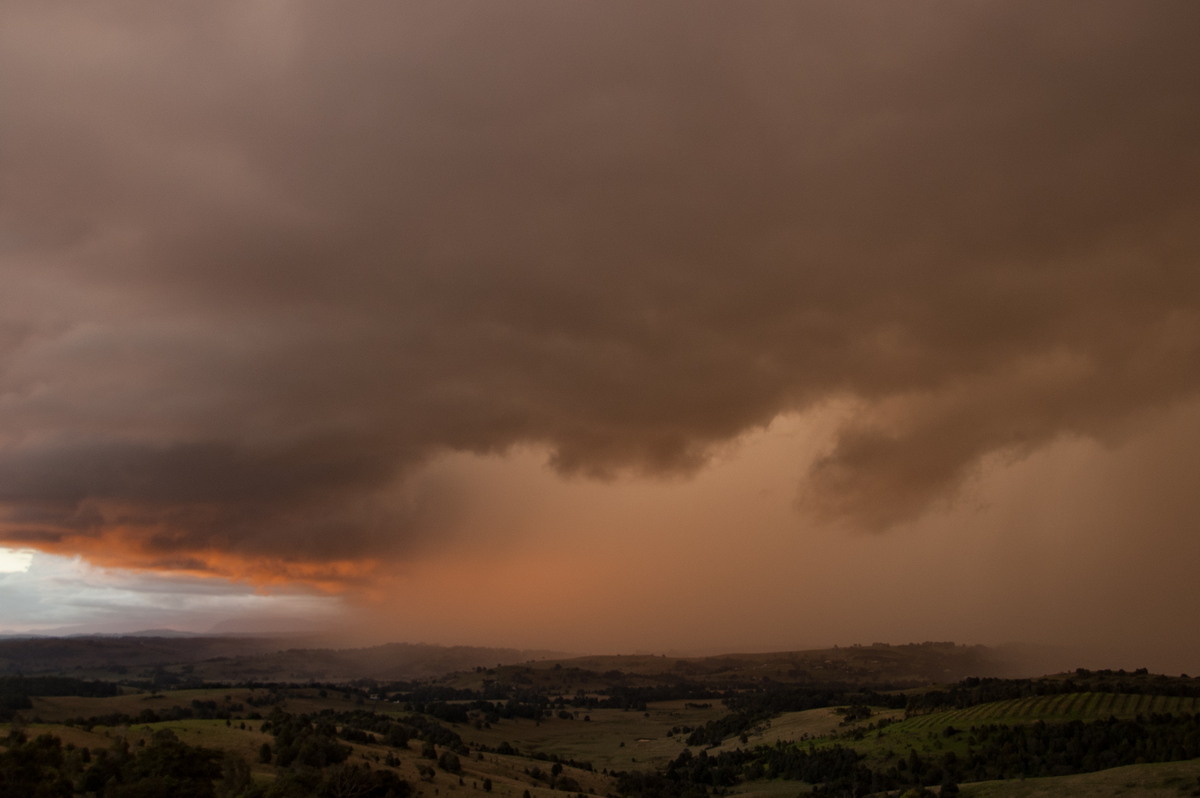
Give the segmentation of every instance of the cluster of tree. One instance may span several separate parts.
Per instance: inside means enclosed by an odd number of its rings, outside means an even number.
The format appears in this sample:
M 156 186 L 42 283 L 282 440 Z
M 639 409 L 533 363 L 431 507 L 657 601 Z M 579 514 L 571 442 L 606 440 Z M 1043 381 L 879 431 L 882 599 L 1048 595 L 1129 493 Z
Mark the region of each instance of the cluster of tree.
M 668 778 L 660 773 L 649 771 L 616 772 L 616 789 L 621 795 L 633 798 L 705 798 L 708 794 L 708 790 L 704 785 L 694 783 L 689 780 Z
M 582 709 L 613 708 L 644 710 L 647 702 L 668 700 L 720 698 L 727 693 L 674 674 L 660 674 L 639 679 L 654 678 L 659 682 L 651 685 L 632 685 L 630 675 L 618 670 L 599 673 L 583 669 L 556 665 L 552 671 L 536 671 L 529 667 L 512 671 L 507 683 L 485 678 L 482 689 L 457 688 L 444 685 L 425 685 L 408 682 L 398 682 L 375 685 L 372 694 L 387 696 L 388 700 L 405 704 L 411 711 L 429 711 L 425 707 L 442 702 L 490 702 L 501 717 L 513 717 L 502 713 L 500 707 L 506 705 L 530 705 L 543 708 L 548 702 Z M 598 686 L 592 690 L 577 689 L 567 696 L 565 688 L 582 684 Z M 535 686 L 548 673 L 554 674 L 549 683 Z M 739 689 L 752 688 L 751 684 L 738 684 Z M 556 693 L 560 694 L 554 700 L 547 697 Z M 516 717 L 530 717 L 527 713 Z
M 297 730 L 307 729 L 329 738 L 339 738 L 348 742 L 368 744 L 381 742 L 394 748 L 407 748 L 411 739 L 421 740 L 426 746 L 440 746 L 464 755 L 470 752 L 458 733 L 422 715 L 410 715 L 400 719 L 364 710 L 337 712 L 327 709 L 315 714 L 290 715 L 277 707 L 261 728 L 276 735 L 293 733 Z
M 9 735 L 0 754 L 0 795 L 27 798 L 68 798 L 79 794 L 105 798 L 330 798 L 352 795 L 358 798 L 408 798 L 412 788 L 390 770 L 375 770 L 346 762 L 352 749 L 338 741 L 340 719 L 328 712 L 317 716 L 291 715 L 277 708 L 262 726 L 274 736 L 274 745 L 263 743 L 258 761 L 274 765 L 279 775 L 269 786 L 252 782 L 248 763 L 237 755 L 186 744 L 165 728 L 133 747 L 121 738 L 111 748 L 95 751 L 64 744 L 56 737 L 44 734 L 30 741 L 18 728 Z M 406 745 L 410 736 L 420 735 L 462 748 L 462 740 L 448 729 L 417 715 L 408 726 L 371 713 L 348 713 L 357 724 L 384 724 L 383 737 L 389 743 Z M 213 701 L 199 701 L 191 707 L 176 707 L 154 713 L 156 719 L 160 713 L 188 717 L 213 714 L 221 706 Z M 446 750 L 437 762 L 445 770 L 456 773 L 462 768 L 453 752 Z M 109 726 L 143 721 L 118 715 Z
M 77 793 L 92 794 L 100 798 L 142 798 L 146 796 L 173 796 L 177 798 L 221 798 L 245 795 L 250 788 L 249 768 L 241 758 L 181 742 L 169 729 L 155 732 L 148 745 L 133 750 L 122 740 L 94 755 L 86 748 L 64 747 L 58 737 L 43 735 L 29 741 L 19 732 L 11 733 L 7 741 L 7 750 L 0 754 L 0 794 L 33 798 L 69 798 Z
M 733 711 L 771 716 L 783 712 L 791 712 L 824 707 L 855 705 L 896 708 L 904 708 L 908 696 L 892 692 L 886 692 L 844 685 L 798 686 L 778 686 L 753 692 L 744 692 L 727 696 L 724 700 L 725 705 Z
M 76 726 L 89 730 L 96 726 L 114 726 L 157 723 L 191 719 L 209 719 L 230 720 L 245 709 L 240 703 L 230 703 L 220 704 L 214 701 L 193 700 L 190 706 L 173 705 L 156 709 L 147 708 L 135 715 L 124 713 L 110 713 L 95 716 L 70 718 L 64 721 L 65 725 Z
M 937 763 L 945 770 L 951 771 L 958 781 L 1056 775 L 1095 771 L 1134 763 L 1176 761 L 1200 757 L 1200 715 L 1185 714 L 1156 714 L 1131 720 L 1108 719 L 1089 722 L 1075 721 L 1051 724 L 1043 722 L 1017 726 L 989 725 L 968 730 L 968 754 Z
M 804 747 L 785 742 L 713 754 L 684 751 L 661 773 L 618 773 L 617 789 L 625 796 L 685 798 L 723 790 L 742 782 L 767 778 L 804 781 L 816 785 L 814 793 L 832 796 L 861 796 L 877 792 L 941 784 L 943 795 L 956 794 L 958 782 L 967 781 L 1067 775 L 1139 763 L 1187 760 L 1200 757 L 1200 715 L 1178 715 L 1154 715 L 1134 720 L 1109 719 L 1091 722 L 1074 721 L 1060 724 L 994 725 L 975 727 L 966 732 L 949 728 L 942 733 L 948 736 L 967 735 L 967 751 L 964 756 L 949 749 L 935 756 L 919 754 L 915 749 L 886 768 L 869 767 L 860 753 L 842 745 Z
M 1149 674 L 1144 668 L 1132 672 L 1105 670 L 1097 671 L 1077 669 L 1071 677 L 1028 679 L 967 678 L 946 689 L 928 690 L 910 695 L 905 708 L 910 715 L 1033 696 L 1094 692 L 1125 694 L 1200 697 L 1200 680 L 1185 676 L 1175 677 Z
M 261 727 L 274 737 L 275 745 L 264 744 L 259 755 L 260 762 L 271 763 L 282 771 L 273 784 L 260 795 L 248 793 L 244 798 L 341 798 L 348 795 L 357 798 L 409 798 L 411 786 L 389 769 L 373 770 L 365 765 L 346 762 L 353 750 L 338 739 L 351 739 L 356 742 L 375 740 L 367 732 L 378 733 L 386 743 L 398 747 L 407 747 L 410 737 L 414 736 L 415 727 L 393 721 L 385 716 L 363 711 L 340 713 L 325 710 L 315 715 L 292 715 L 277 707 Z M 390 755 L 386 764 L 393 766 L 399 762 Z M 432 728 L 442 729 L 436 724 L 420 718 Z M 456 740 L 457 735 L 443 729 Z
M 894 693 L 884 693 L 855 687 L 834 685 L 805 687 L 781 686 L 775 685 L 757 691 L 732 694 L 724 698 L 724 703 L 733 713 L 708 722 L 693 731 L 686 740 L 689 746 L 715 746 L 732 736 L 744 734 L 782 712 L 792 712 L 832 706 L 878 706 L 896 708 L 905 706 L 908 697 Z
M 718 746 L 728 737 L 745 734 L 767 720 L 771 715 L 737 712 L 708 722 L 702 726 L 692 731 L 686 739 L 686 744 L 690 746 Z
M 467 723 L 474 714 L 491 724 L 501 719 L 523 718 L 536 720 L 551 717 L 554 709 L 570 707 L 580 709 L 612 708 L 645 711 L 648 702 L 686 698 L 709 698 L 718 697 L 711 691 L 693 686 L 671 686 L 616 687 L 603 689 L 599 694 L 589 694 L 580 690 L 570 696 L 551 697 L 534 689 L 526 688 L 490 691 L 490 696 L 483 696 L 475 691 L 456 689 L 457 697 L 423 701 L 411 700 L 416 696 L 429 696 L 424 691 L 402 696 L 398 694 L 393 700 L 404 700 L 406 709 L 429 715 L 449 723 Z M 496 698 L 496 692 L 508 693 L 502 701 Z
M 120 686 L 111 682 L 88 680 L 57 676 L 2 676 L 0 680 L 0 695 L 17 694 L 32 696 L 64 696 L 109 697 L 120 695 L 122 691 Z
M 237 798 L 336 798 L 407 798 L 412 794 L 411 786 L 391 771 L 384 769 L 374 770 L 365 765 L 343 763 L 321 770 L 292 769 L 283 772 L 270 787 L 245 794 Z
M 485 699 L 508 698 L 508 690 L 498 689 L 491 691 L 502 695 L 487 695 L 488 689 L 481 691 L 465 688 L 457 688 L 445 685 L 424 685 L 405 682 L 403 683 L 392 683 L 377 694 L 385 694 L 390 693 L 389 700 L 414 705 L 448 701 L 468 701 Z
M 277 709 L 263 725 L 263 730 L 271 733 L 275 739 L 273 749 L 274 763 L 279 767 L 287 767 L 297 762 L 305 767 L 318 769 L 345 761 L 353 751 L 350 747 L 338 742 L 338 729 L 334 723 L 326 719 L 315 721 L 306 715 L 296 716 Z
M 466 750 L 463 740 L 456 732 L 443 726 L 435 721 L 421 715 L 411 715 L 403 718 L 401 724 L 409 728 L 411 737 L 415 737 L 423 741 L 462 751 Z M 345 722 L 350 722 L 347 718 Z
M 953 785 L 966 781 L 1071 775 L 1139 763 L 1177 761 L 1200 757 L 1200 716 L 1186 715 L 1156 715 L 1135 720 L 1108 719 L 1090 722 L 1075 721 L 1055 724 L 1040 722 L 1024 725 L 987 725 L 964 732 L 946 729 L 947 735 L 968 734 L 968 751 L 962 756 L 949 749 L 935 756 L 919 754 L 914 750 L 887 769 L 870 769 L 859 764 L 849 778 L 832 779 L 821 786 L 830 795 L 859 795 L 878 791 L 934 784 Z M 760 777 L 752 764 L 743 769 L 744 778 Z M 769 775 L 773 757 L 763 757 Z
M 732 736 L 744 735 L 780 713 L 835 706 L 857 707 L 855 716 L 846 718 L 852 722 L 869 716 L 869 707 L 902 708 L 911 715 L 1032 696 L 1092 692 L 1188 696 L 1200 696 L 1200 679 L 1151 675 L 1144 669 L 1133 671 L 1090 671 L 1079 668 L 1071 677 L 1029 679 L 967 678 L 948 688 L 911 692 L 888 691 L 887 685 L 872 690 L 844 684 L 809 686 L 788 686 L 771 683 L 747 690 L 726 694 L 722 702 L 731 710 L 730 714 L 708 722 L 690 733 L 686 744 L 693 746 L 716 746 Z
M 404 706 L 407 711 L 424 714 L 448 723 L 467 723 L 474 717 L 478 717 L 489 723 L 495 723 L 501 719 L 524 718 L 537 720 L 549 716 L 550 698 L 534 691 L 523 689 L 501 700 L 493 700 L 481 697 L 474 691 L 454 691 L 469 693 L 475 697 L 427 700 L 423 702 L 419 700 L 404 700 Z M 401 701 L 398 696 L 394 701 Z
M 31 696 L 73 696 L 106 697 L 120 695 L 121 689 L 118 684 L 56 676 L 2 676 L 0 680 L 0 721 L 9 721 L 14 717 L 17 711 L 32 708 Z
M 835 709 L 836 713 L 842 716 L 843 719 L 840 725 L 848 725 L 869 719 L 873 715 L 873 711 L 871 707 L 863 704 L 857 704 Z
M 406 748 L 410 738 L 425 733 L 438 739 L 462 741 L 453 733 L 424 718 L 410 718 L 415 725 L 396 722 L 385 716 L 363 711 L 340 713 L 325 710 L 315 715 L 293 715 L 276 708 L 261 728 L 274 736 L 275 746 L 264 745 L 258 758 L 285 770 L 263 798 L 305 798 L 309 796 L 354 796 L 360 798 L 407 798 L 411 791 L 410 786 L 389 770 L 372 770 L 364 765 L 346 763 L 352 749 L 338 741 L 373 742 L 377 733 L 387 745 Z M 395 757 L 389 757 L 387 765 L 399 764 Z
M 614 686 L 601 691 L 605 698 L 597 700 L 593 703 L 585 706 L 629 709 L 644 711 L 648 702 L 686 699 L 690 700 L 718 698 L 726 694 L 712 688 L 682 679 L 665 684 L 646 686 Z
M 802 748 L 792 744 L 783 743 L 772 746 L 761 746 L 749 751 L 736 750 L 712 756 L 681 754 L 668 769 L 668 777 L 677 774 L 699 784 L 728 787 L 743 781 L 767 778 L 804 781 L 813 784 L 871 784 L 873 780 L 867 768 L 862 765 L 862 756 L 852 749 L 840 745 Z
M 563 764 L 556 761 L 547 771 L 538 766 L 533 766 L 524 770 L 526 774 L 536 781 L 544 781 L 548 787 L 565 792 L 579 792 L 581 788 L 580 784 L 573 776 L 563 775 Z
M 250 706 L 259 707 L 268 707 L 280 704 L 285 700 L 285 696 L 280 692 L 272 690 L 263 695 L 251 695 L 247 697 L 246 701 Z

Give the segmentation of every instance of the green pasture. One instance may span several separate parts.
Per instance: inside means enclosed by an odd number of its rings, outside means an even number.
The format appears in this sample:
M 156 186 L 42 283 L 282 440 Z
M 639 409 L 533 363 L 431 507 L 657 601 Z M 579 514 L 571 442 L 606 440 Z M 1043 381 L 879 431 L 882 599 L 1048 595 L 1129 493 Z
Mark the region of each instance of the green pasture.
M 967 783 L 960 784 L 962 798 L 1177 798 L 1194 795 L 1200 786 L 1200 760 L 1133 765 L 1101 771 L 1067 776 Z
M 126 735 L 132 745 L 144 738 L 147 742 L 157 730 L 168 729 L 175 733 L 178 738 L 187 744 L 234 752 L 242 756 L 249 763 L 255 763 L 262 743 L 275 743 L 271 735 L 260 731 L 261 721 L 248 721 L 234 720 L 227 726 L 225 720 L 209 720 L 188 719 L 148 724 L 133 724 L 127 727 Z
M 1103 719 L 1112 716 L 1119 718 L 1132 718 L 1138 715 L 1194 713 L 1200 710 L 1200 698 L 1152 695 L 1101 693 L 1070 693 L 1057 695 L 1033 696 L 918 716 L 904 721 L 905 725 L 918 729 L 929 727 L 940 729 L 950 725 L 963 729 L 978 725 L 1002 723 L 1007 724 L 1031 723 L 1040 720 L 1047 722 L 1085 721 Z
M 1015 725 L 1038 722 L 1061 723 L 1077 720 L 1086 722 L 1110 718 L 1133 718 L 1139 715 L 1193 713 L 1200 711 L 1200 698 L 1102 693 L 1073 693 L 1047 696 L 1034 696 L 915 716 L 897 721 L 878 730 L 868 731 L 857 741 L 843 731 L 820 739 L 818 745 L 842 744 L 854 748 L 864 754 L 876 765 L 886 764 L 906 755 L 910 747 L 923 755 L 953 751 L 959 755 L 966 755 L 970 727 L 996 724 Z M 947 734 L 951 727 L 960 733 Z
M 534 768 L 549 773 L 552 762 L 531 758 L 540 755 L 592 763 L 595 773 L 565 766 L 563 775 L 575 780 L 583 792 L 602 795 L 612 792 L 612 780 L 598 771 L 660 769 L 684 750 L 688 731 L 729 713 L 718 700 L 701 709 L 683 700 L 651 703 L 645 711 L 613 709 L 571 710 L 573 718 L 503 719 L 484 727 L 480 721 L 447 725 L 467 741 L 495 749 L 505 742 L 520 751 L 517 757 L 484 752 L 461 756 L 462 774 L 421 775 L 419 767 L 432 764 L 420 756 L 421 744 L 413 740 L 406 749 L 392 749 L 382 744 L 352 744 L 353 759 L 380 769 L 391 754 L 399 758 L 394 770 L 413 785 L 415 798 L 482 795 L 484 778 L 492 780 L 492 798 L 519 798 L 526 789 L 533 798 L 559 798 L 564 793 L 532 775 Z M 834 707 L 784 713 L 747 732 L 745 744 L 736 736 L 726 740 L 717 751 L 794 741 L 802 745 L 849 745 L 866 755 L 872 767 L 884 767 L 907 755 L 910 748 L 933 757 L 948 750 L 965 755 L 970 728 L 990 724 L 1050 723 L 1200 712 L 1200 698 L 1104 693 L 1077 693 L 1023 698 L 903 718 L 903 710 L 876 709 L 871 718 L 847 727 Z M 169 729 L 186 743 L 236 753 L 249 763 L 257 779 L 275 778 L 275 768 L 257 762 L 261 745 L 275 742 L 249 714 L 269 715 L 272 705 L 252 706 L 248 699 L 268 696 L 266 689 L 214 688 L 157 692 L 132 692 L 108 698 L 70 697 L 35 698 L 24 730 L 31 736 L 48 732 L 75 746 L 102 750 L 121 737 L 135 747 L 161 729 Z M 1136 766 L 1077 776 L 964 784 L 962 794 L 982 798 L 1031 798 L 1044 795 L 1148 796 L 1187 795 L 1200 786 L 1200 761 Z M 164 710 L 174 706 L 190 707 L 192 701 L 215 702 L 218 707 L 241 704 L 231 721 L 193 719 L 96 727 L 89 731 L 62 725 L 65 719 L 118 713 L 135 717 L 145 709 Z M 280 705 L 290 713 L 363 710 L 401 717 L 411 714 L 400 705 L 370 700 L 333 688 L 288 688 Z M 748 798 L 781 798 L 810 792 L 810 786 L 799 782 L 761 781 L 738 785 L 731 794 Z M 866 729 L 882 720 L 892 721 L 881 729 Z

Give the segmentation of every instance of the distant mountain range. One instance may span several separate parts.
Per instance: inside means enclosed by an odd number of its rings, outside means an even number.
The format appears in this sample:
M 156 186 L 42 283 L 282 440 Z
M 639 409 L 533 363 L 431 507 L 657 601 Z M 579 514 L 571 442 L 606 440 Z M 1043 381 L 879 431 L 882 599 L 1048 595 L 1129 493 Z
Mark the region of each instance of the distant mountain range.
M 24 632 L 4 631 L 0 632 L 0 639 L 31 639 L 85 637 L 140 637 L 163 638 L 194 637 L 212 636 L 200 633 L 168 629 L 152 629 L 127 632 L 98 632 L 89 627 L 81 626 L 71 626 L 69 627 L 60 627 L 32 632 Z
M 313 636 L 327 633 L 323 626 L 306 618 L 286 616 L 275 617 L 233 618 L 218 622 L 201 632 L 162 628 L 131 630 L 126 624 L 114 623 L 99 625 L 93 623 L 44 628 L 21 632 L 10 630 L 0 630 L 0 639 L 79 636 L 98 637 L 248 637 Z

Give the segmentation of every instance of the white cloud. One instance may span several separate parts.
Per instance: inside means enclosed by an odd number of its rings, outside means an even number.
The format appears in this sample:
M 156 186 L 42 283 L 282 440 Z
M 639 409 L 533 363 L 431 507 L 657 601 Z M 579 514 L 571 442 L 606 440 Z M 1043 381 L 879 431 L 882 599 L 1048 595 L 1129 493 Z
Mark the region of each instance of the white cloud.
M 116 633 L 161 628 L 203 632 L 236 618 L 242 631 L 273 631 L 308 624 L 315 629 L 328 625 L 341 606 L 340 599 L 297 592 L 264 593 L 252 586 L 223 580 L 173 576 L 94 567 L 82 559 L 0 548 L 0 606 L 4 607 L 3 631 L 19 633 L 45 631 Z
M 0 547 L 0 573 L 15 573 L 28 571 L 33 560 L 34 552 L 26 549 L 13 549 Z

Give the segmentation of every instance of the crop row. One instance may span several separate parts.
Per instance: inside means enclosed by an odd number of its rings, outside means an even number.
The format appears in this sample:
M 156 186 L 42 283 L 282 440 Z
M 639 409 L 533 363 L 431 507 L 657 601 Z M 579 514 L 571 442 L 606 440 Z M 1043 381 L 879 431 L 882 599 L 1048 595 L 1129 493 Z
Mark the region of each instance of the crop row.
M 1139 715 L 1193 713 L 1200 711 L 1200 698 L 1189 697 L 1102 693 L 1069 693 L 1063 694 L 1028 697 L 979 705 L 962 709 L 933 713 L 909 719 L 905 724 L 915 728 L 954 726 L 961 728 L 991 723 L 1018 723 L 1038 721 L 1059 722 L 1074 720 L 1095 720 L 1114 716 L 1118 718 L 1131 718 Z

